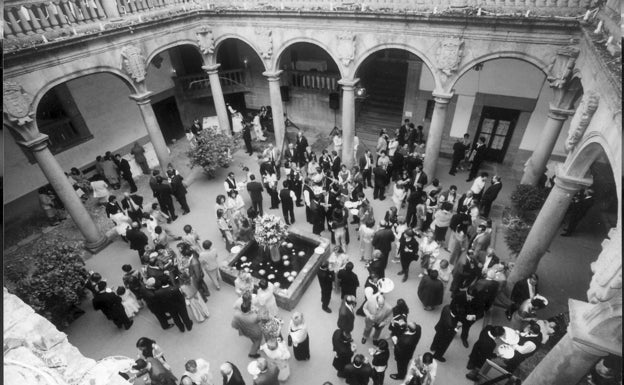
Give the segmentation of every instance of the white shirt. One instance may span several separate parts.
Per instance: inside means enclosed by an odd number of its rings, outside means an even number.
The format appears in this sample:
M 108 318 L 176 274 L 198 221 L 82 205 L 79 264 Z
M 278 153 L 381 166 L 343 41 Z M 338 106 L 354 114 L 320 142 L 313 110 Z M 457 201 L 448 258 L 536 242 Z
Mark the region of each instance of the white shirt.
M 476 178 L 472 185 L 470 189 L 473 193 L 474 194 L 480 194 L 483 190 L 485 186 L 486 182 L 486 178 L 484 177 L 480 177 Z

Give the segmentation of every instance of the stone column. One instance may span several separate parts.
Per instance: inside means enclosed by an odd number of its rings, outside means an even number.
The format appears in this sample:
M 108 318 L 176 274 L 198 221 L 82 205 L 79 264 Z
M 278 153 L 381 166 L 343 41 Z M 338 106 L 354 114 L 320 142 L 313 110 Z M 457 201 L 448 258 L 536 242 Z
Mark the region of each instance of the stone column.
M 427 139 L 423 169 L 431 181 L 435 176 L 436 166 L 439 158 L 439 154 L 444 127 L 447 117 L 448 105 L 453 95 L 433 92 L 435 104 L 430 127 Z
M 270 98 L 275 139 L 275 146 L 280 153 L 283 153 L 283 146 L 285 134 L 285 122 L 280 87 L 280 76 L 283 71 L 279 70 L 274 72 L 264 72 L 263 75 L 267 77 L 269 84 Z
M 109 240 L 106 236 L 102 234 L 94 222 L 92 218 L 65 175 L 63 170 L 48 148 L 48 136 L 40 133 L 39 136 L 32 141 L 18 143 L 30 150 L 46 178 L 52 186 L 79 230 L 85 239 L 85 247 L 91 252 L 96 253 L 101 250 L 108 244 Z
M 168 149 L 152 107 L 150 97 L 152 93 L 148 91 L 141 93 L 128 96 L 137 103 L 144 121 L 148 134 L 157 156 L 162 171 L 166 170 L 167 166 L 170 162 L 169 150 Z
M 220 82 L 218 71 L 220 64 L 213 65 L 202 66 L 208 75 L 214 104 L 218 119 L 220 128 L 222 132 L 228 135 L 231 135 L 231 130 L 228 118 L 228 115 Z
M 354 156 L 353 145 L 355 133 L 355 96 L 354 89 L 359 80 L 360 79 L 342 79 L 338 82 L 342 87 L 343 92 L 342 101 L 342 137 L 343 143 L 342 150 L 342 154 L 338 154 L 342 157 L 342 163 L 347 165 L 349 169 L 354 165 Z
M 120 17 L 119 10 L 118 10 L 116 2 L 113 0 L 101 0 L 101 4 L 108 19 L 113 19 L 118 18 Z
M 550 192 L 532 227 L 522 248 L 516 260 L 516 263 L 509 276 L 507 282 L 507 288 L 511 289 L 516 281 L 526 278 L 537 270 L 540 260 L 550 245 L 553 239 L 560 230 L 560 226 L 567 210 L 574 196 L 581 188 L 592 184 L 592 179 L 575 179 L 558 173 L 555 179 L 555 185 Z

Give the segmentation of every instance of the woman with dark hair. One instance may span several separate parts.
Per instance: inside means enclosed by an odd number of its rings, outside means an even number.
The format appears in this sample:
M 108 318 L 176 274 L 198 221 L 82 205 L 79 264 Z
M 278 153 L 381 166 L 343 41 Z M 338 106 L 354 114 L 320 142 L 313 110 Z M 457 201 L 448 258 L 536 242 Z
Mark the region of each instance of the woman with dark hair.
M 438 194 L 437 190 L 433 190 L 429 192 L 425 205 L 426 217 L 424 222 L 422 226 L 422 231 L 428 231 L 429 227 L 433 220 L 433 215 L 437 208 L 438 202 Z
M 438 278 L 438 270 L 427 269 L 427 275 L 424 276 L 421 281 L 418 288 L 418 296 L 424 306 L 424 310 L 432 310 L 443 302 L 444 286 L 442 282 Z
M 278 309 L 274 293 L 274 285 L 265 279 L 260 279 L 258 286 L 259 286 L 256 297 L 256 302 L 258 310 L 259 315 L 267 314 L 272 317 L 276 317 L 278 313 Z
M 538 294 L 532 298 L 526 299 L 520 306 L 517 311 L 513 314 L 511 322 L 510 327 L 517 330 L 521 330 L 532 320 L 537 320 L 536 315 L 537 310 L 545 308 L 548 304 L 548 300 L 544 297 Z
M 372 218 L 367 221 L 362 223 L 359 229 L 360 245 L 360 260 L 368 263 L 372 260 L 372 256 L 373 250 L 372 242 L 375 232 L 374 226 L 376 221 Z
M 155 341 L 147 337 L 142 337 L 137 340 L 136 345 L 139 353 L 137 358 L 146 360 L 151 357 L 159 360 L 163 365 L 166 369 L 171 370 L 170 365 L 166 361 L 163 354 L 161 348 L 157 345 Z
M 371 365 L 373 369 L 373 385 L 383 385 L 385 373 L 390 353 L 389 354 L 388 342 L 384 339 L 380 339 L 377 345 L 377 349 L 370 349 L 371 353 L 372 359 Z
M 398 299 L 396 305 L 392 308 L 393 313 L 393 317 L 391 323 L 390 321 L 389 330 L 391 333 L 391 337 L 399 337 L 404 333 L 407 328 L 407 317 L 409 313 L 409 309 L 405 302 L 403 298 Z

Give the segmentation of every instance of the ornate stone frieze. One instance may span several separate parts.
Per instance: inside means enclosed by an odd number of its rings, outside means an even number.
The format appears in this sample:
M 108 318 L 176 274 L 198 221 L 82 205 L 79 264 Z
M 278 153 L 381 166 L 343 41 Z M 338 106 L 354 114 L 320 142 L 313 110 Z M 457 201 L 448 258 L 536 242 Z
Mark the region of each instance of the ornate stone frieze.
M 463 39 L 460 37 L 449 37 L 440 41 L 436 54 L 437 67 L 444 77 L 448 77 L 457 71 L 462 60 L 463 56 Z
M 338 41 L 337 48 L 338 56 L 340 60 L 344 66 L 349 66 L 353 61 L 355 57 L 355 45 L 356 35 L 351 32 L 343 32 L 337 36 Z
M 262 59 L 266 60 L 270 60 L 272 56 L 273 52 L 273 41 L 272 30 L 265 28 L 259 28 L 255 30 L 256 34 L 256 40 L 258 44 L 259 49 L 259 53 Z
M 15 82 L 10 80 L 5 80 L 3 83 L 3 106 L 4 112 L 10 122 L 14 122 L 21 126 L 28 122 L 33 121 L 32 116 L 34 112 L 31 109 L 31 105 L 33 100 L 32 96 L 26 93 L 22 87 L 22 86 Z
M 557 88 L 561 88 L 565 87 L 567 82 L 572 78 L 575 64 L 580 52 L 578 48 L 570 46 L 566 46 L 558 49 L 548 68 L 548 73 L 547 77 L 550 87 Z
M 567 138 L 564 145 L 564 149 L 568 153 L 574 150 L 574 149 L 581 139 L 590 123 L 593 116 L 598 107 L 600 97 L 595 91 L 588 91 L 583 96 L 581 102 L 576 111 L 570 123 L 570 126 Z
M 196 33 L 198 43 L 200 51 L 201 51 L 202 55 L 209 55 L 213 54 L 215 49 L 213 33 L 211 27 L 205 26 L 198 29 Z
M 612 229 L 609 233 L 609 238 L 603 242 L 603 247 L 602 251 L 595 262 L 591 263 L 591 270 L 593 274 L 589 289 L 587 292 L 589 303 L 596 303 L 605 302 L 613 298 L 622 295 L 622 270 L 621 247 L 621 229 Z
M 140 48 L 134 45 L 128 45 L 122 49 L 121 53 L 122 57 L 122 70 L 126 72 L 135 82 L 140 83 L 145 80 L 146 72 L 146 60 Z

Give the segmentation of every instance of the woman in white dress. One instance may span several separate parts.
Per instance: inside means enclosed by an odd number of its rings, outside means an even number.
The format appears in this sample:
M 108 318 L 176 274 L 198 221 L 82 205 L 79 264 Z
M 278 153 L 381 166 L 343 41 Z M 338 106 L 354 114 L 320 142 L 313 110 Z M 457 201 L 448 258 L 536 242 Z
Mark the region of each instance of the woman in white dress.
M 266 141 L 267 139 L 264 135 L 264 134 L 260 120 L 260 113 L 257 113 L 254 117 L 252 122 L 257 141 Z
M 335 150 L 340 157 L 342 153 L 342 147 L 343 143 L 342 139 L 341 134 L 337 133 L 333 135 L 333 142 L 334 152 Z
M 278 309 L 274 293 L 274 285 L 263 278 L 258 285 L 259 287 L 256 296 L 256 300 L 258 308 L 258 314 L 263 315 L 269 314 L 267 315 L 274 318 L 278 313 Z
M 361 260 L 368 264 L 372 259 L 372 254 L 373 250 L 372 241 L 376 230 L 374 229 L 375 221 L 374 219 L 369 219 L 369 220 L 361 224 L 358 232 L 360 239 L 360 248 Z
M 260 347 L 260 350 L 264 352 L 268 360 L 270 361 L 279 368 L 278 380 L 281 382 L 285 382 L 289 378 L 290 374 L 289 360 L 291 356 L 290 352 L 285 343 L 276 339 L 268 341 Z
M 130 290 L 126 290 L 126 287 L 121 286 L 116 289 L 116 294 L 120 297 L 122 301 L 122 305 L 128 318 L 134 317 L 139 311 L 141 307 L 138 301 L 135 296 Z
M 191 283 L 191 279 L 189 275 L 185 273 L 180 276 L 181 283 L 180 290 L 184 295 L 187 301 L 187 304 L 194 319 L 198 322 L 202 322 L 209 318 L 210 314 L 206 303 L 202 299 L 197 289 Z
M 231 114 L 232 118 L 232 128 L 233 132 L 237 133 L 242 131 L 243 127 L 243 121 L 242 114 L 234 109 L 228 104 L 228 109 Z

